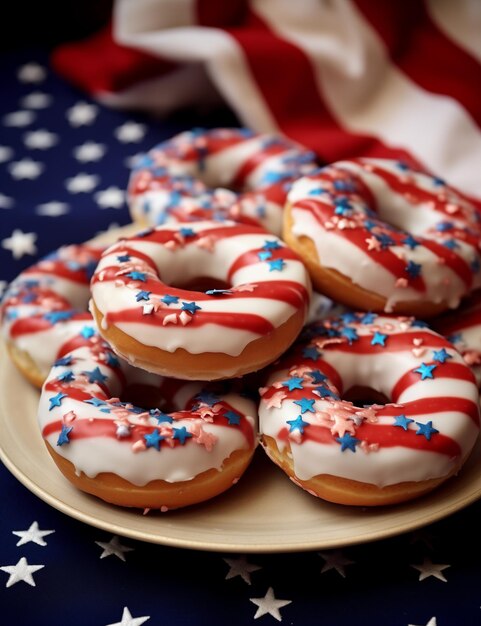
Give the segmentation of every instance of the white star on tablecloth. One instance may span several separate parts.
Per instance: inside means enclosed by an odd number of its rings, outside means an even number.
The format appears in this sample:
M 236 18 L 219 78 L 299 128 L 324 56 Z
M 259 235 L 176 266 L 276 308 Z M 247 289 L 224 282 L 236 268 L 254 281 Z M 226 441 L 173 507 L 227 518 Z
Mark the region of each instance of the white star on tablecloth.
M 410 566 L 420 572 L 419 581 L 425 580 L 427 578 L 432 576 L 444 582 L 447 582 L 447 580 L 442 572 L 451 565 L 445 564 L 436 564 L 432 563 L 431 559 L 425 558 L 422 564 L 419 565 L 413 564 Z
M 106 189 L 98 192 L 94 196 L 95 200 L 100 208 L 122 208 L 124 204 L 125 195 L 123 190 L 115 186 L 111 186 Z
M 10 575 L 6 585 L 7 588 L 12 586 L 21 581 L 23 581 L 32 586 L 36 586 L 32 574 L 46 566 L 42 565 L 29 565 L 25 557 L 22 557 L 14 566 L 1 566 L 0 569 Z
M 15 229 L 10 236 L 2 240 L 1 244 L 3 248 L 11 251 L 15 260 L 24 256 L 25 254 L 34 255 L 37 251 L 35 244 L 37 237 L 36 233 L 25 233 L 19 229 Z
M 92 124 L 96 118 L 98 113 L 98 106 L 84 102 L 79 102 L 67 110 L 66 115 L 71 126 L 76 127 Z
M 24 135 L 24 143 L 27 148 L 34 149 L 46 149 L 50 148 L 55 145 L 58 141 L 58 135 L 49 131 L 45 129 L 39 129 L 37 130 L 29 132 Z
M 28 158 L 24 158 L 18 161 L 13 162 L 9 165 L 8 169 L 12 177 L 18 180 L 28 179 L 32 180 L 38 177 L 44 171 L 44 165 L 41 163 Z
M 87 162 L 93 162 L 97 161 L 103 157 L 106 151 L 106 146 L 102 144 L 90 141 L 80 145 L 75 148 L 73 152 L 74 156 L 78 161 L 86 163 Z
M 41 92 L 33 92 L 23 97 L 20 101 L 21 106 L 26 108 L 39 109 L 43 109 L 48 107 L 52 102 L 52 96 L 48 94 Z
M 104 542 L 96 541 L 95 543 L 100 546 L 104 550 L 100 556 L 101 559 L 113 555 L 117 556 L 119 559 L 125 562 L 125 558 L 124 553 L 126 553 L 134 550 L 134 548 L 128 547 L 121 544 L 118 536 L 113 536 L 109 542 Z
M 436 617 L 432 617 L 426 624 L 425 626 L 437 626 L 437 621 Z M 415 626 L 417 625 L 410 624 L 407 626 Z M 421 626 L 420 624 L 419 626 Z
M 345 557 L 341 551 L 335 550 L 337 551 L 325 552 L 320 552 L 319 555 L 323 558 L 325 562 L 321 570 L 321 573 L 324 573 L 334 569 L 336 571 L 344 578 L 346 577 L 345 566 L 349 565 L 355 562 Z
M 8 284 L 8 282 L 4 280 L 0 280 L 0 298 L 1 298 Z
M 41 204 L 36 207 L 35 211 L 37 215 L 55 217 L 68 213 L 70 209 L 69 205 L 67 203 L 55 201 L 51 201 L 46 203 Z
M 0 163 L 3 163 L 9 160 L 13 157 L 14 152 L 13 152 L 12 148 L 11 148 L 7 146 L 0 146 Z
M 145 135 L 146 129 L 145 125 L 131 121 L 128 121 L 115 129 L 114 134 L 119 141 L 123 143 L 133 143 L 141 141 Z
M 14 202 L 13 198 L 7 196 L 1 193 L 0 194 L 0 208 L 3 209 L 9 209 L 13 207 L 14 203 Z
M 83 173 L 79 173 L 73 177 L 66 180 L 65 185 L 67 189 L 70 193 L 87 193 L 92 191 L 96 187 L 99 182 L 99 176 Z
M 24 127 L 29 125 L 35 120 L 36 114 L 29 110 L 21 110 L 19 111 L 15 111 L 5 115 L 2 119 L 3 125 L 9 127 Z
M 31 542 L 41 546 L 46 546 L 47 544 L 43 537 L 56 532 L 53 530 L 40 530 L 37 521 L 34 521 L 29 528 L 25 531 L 12 531 L 12 534 L 16 535 L 21 538 L 16 544 L 17 547 L 25 544 Z
M 148 620 L 150 619 L 150 616 L 145 616 L 133 618 L 128 608 L 124 606 L 121 622 L 117 622 L 114 624 L 110 624 L 106 626 L 140 626 Z
M 286 600 L 276 599 L 272 587 L 269 587 L 266 594 L 263 598 L 248 598 L 251 602 L 258 606 L 258 608 L 254 616 L 254 620 L 264 615 L 269 614 L 279 621 L 282 621 L 279 609 L 291 603 L 291 600 Z
M 17 77 L 20 82 L 27 83 L 39 83 L 43 81 L 46 77 L 46 69 L 39 64 L 35 62 L 30 62 L 20 67 L 17 73 Z
M 248 562 L 245 556 L 241 556 L 240 558 L 236 559 L 225 558 L 223 559 L 229 566 L 229 570 L 225 577 L 226 580 L 234 578 L 239 576 L 249 585 L 251 585 L 251 579 L 250 574 L 255 571 L 262 569 L 261 566 L 256 565 Z

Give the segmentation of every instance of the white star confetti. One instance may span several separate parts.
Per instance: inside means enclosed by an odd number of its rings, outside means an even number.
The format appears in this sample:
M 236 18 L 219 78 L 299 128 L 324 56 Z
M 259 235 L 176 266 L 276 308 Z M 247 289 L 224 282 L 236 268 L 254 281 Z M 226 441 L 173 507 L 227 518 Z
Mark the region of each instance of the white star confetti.
M 10 147 L 6 146 L 0 146 L 0 163 L 3 163 L 9 160 L 13 157 L 14 152 L 13 151 Z
M 65 185 L 67 189 L 70 193 L 86 193 L 90 192 L 97 186 L 99 182 L 99 178 L 97 175 L 93 175 L 84 173 L 80 173 L 75 176 L 66 180 Z
M 25 254 L 34 255 L 37 251 L 35 244 L 37 237 L 36 233 L 25 233 L 19 229 L 15 229 L 10 237 L 4 239 L 0 242 L 3 248 L 12 252 L 14 259 L 19 259 L 25 255 Z
M 125 196 L 123 191 L 117 187 L 112 186 L 95 194 L 94 198 L 98 205 L 102 208 L 122 208 L 124 201 Z
M 279 621 L 282 621 L 279 609 L 291 603 L 293 601 L 287 600 L 276 599 L 272 587 L 269 588 L 266 594 L 263 598 L 248 598 L 251 602 L 258 606 L 258 608 L 254 616 L 254 620 L 264 615 L 269 614 Z
M 46 77 L 46 71 L 44 67 L 35 62 L 31 62 L 20 67 L 17 73 L 17 77 L 20 82 L 27 83 L 39 83 L 43 81 Z
M 128 608 L 124 607 L 121 621 L 114 624 L 110 624 L 106 626 L 140 626 L 150 619 L 150 616 L 145 616 L 133 618 Z
M 93 162 L 97 161 L 103 157 L 106 151 L 106 147 L 105 145 L 93 142 L 85 142 L 85 143 L 76 147 L 73 152 L 74 157 L 79 161 L 84 163 L 89 162 Z
M 47 130 L 43 129 L 39 129 L 25 134 L 24 139 L 24 143 L 27 148 L 34 149 L 46 149 L 50 148 L 55 145 L 58 141 L 58 135 Z
M 112 555 L 117 556 L 121 560 L 125 562 L 125 558 L 124 553 L 126 553 L 135 550 L 132 548 L 128 547 L 121 544 L 118 536 L 113 536 L 109 542 L 102 542 L 96 541 L 95 543 L 101 547 L 103 551 L 100 557 L 102 559 Z
M 55 201 L 45 203 L 41 204 L 36 207 L 35 211 L 37 215 L 55 217 L 68 213 L 70 209 L 69 205 L 66 203 Z
M 16 535 L 21 538 L 16 544 L 17 547 L 25 544 L 31 542 L 41 546 L 46 546 L 47 544 L 43 537 L 56 532 L 53 530 L 40 530 L 37 521 L 34 521 L 29 528 L 25 531 L 12 531 L 12 534 Z
M 29 565 L 25 557 L 22 557 L 14 566 L 4 566 L 0 567 L 1 570 L 9 574 L 9 578 L 6 584 L 7 588 L 12 586 L 21 581 L 22 581 L 32 586 L 36 586 L 32 574 L 45 566 L 43 565 Z
M 21 180 L 25 179 L 32 180 L 38 177 L 44 171 L 44 165 L 41 163 L 28 158 L 24 158 L 19 161 L 13 162 L 9 165 L 8 169 L 13 178 L 17 180 Z
M 3 209 L 9 209 L 13 207 L 14 206 L 14 202 L 13 198 L 12 198 L 0 193 L 0 208 Z
M 344 556 L 341 551 L 334 551 L 330 552 L 323 552 L 318 554 L 323 558 L 325 562 L 321 570 L 321 573 L 324 573 L 334 569 L 336 571 L 344 578 L 346 578 L 345 567 L 354 563 L 354 562 Z
M 425 558 L 421 565 L 412 564 L 411 567 L 412 567 L 420 572 L 419 581 L 422 581 L 432 576 L 444 582 L 447 582 L 447 580 L 442 572 L 451 565 L 445 564 L 433 564 L 429 558 Z
M 251 585 L 251 579 L 250 574 L 255 571 L 262 569 L 261 566 L 249 563 L 246 558 L 247 557 L 242 556 L 241 558 L 235 559 L 230 559 L 226 558 L 222 559 L 229 565 L 229 570 L 225 578 L 227 580 L 240 576 L 248 585 Z
M 146 129 L 145 125 L 137 123 L 132 121 L 128 121 L 123 124 L 117 128 L 114 132 L 115 137 L 122 143 L 133 143 L 141 141 L 145 135 Z
M 98 107 L 86 102 L 79 102 L 66 111 L 67 118 L 71 126 L 78 127 L 92 124 L 96 119 L 98 112 Z
M 2 119 L 4 126 L 9 127 L 24 127 L 30 125 L 34 121 L 36 116 L 34 112 L 26 110 L 25 111 L 16 111 L 5 115 Z
M 30 109 L 42 109 L 46 108 L 50 105 L 52 101 L 52 97 L 48 94 L 41 92 L 32 92 L 21 99 L 20 102 L 21 106 Z

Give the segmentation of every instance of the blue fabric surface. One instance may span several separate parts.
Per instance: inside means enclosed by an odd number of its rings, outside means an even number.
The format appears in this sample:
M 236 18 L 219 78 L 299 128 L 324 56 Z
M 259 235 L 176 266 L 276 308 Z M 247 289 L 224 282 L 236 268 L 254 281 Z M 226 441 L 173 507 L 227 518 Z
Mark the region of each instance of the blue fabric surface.
M 1 511 L 0 516 L 0 625 L 76 626 L 121 624 L 125 626 L 185 624 L 212 626 L 284 623 L 299 626 L 367 625 L 372 626 L 472 626 L 481 624 L 480 502 L 421 531 L 382 541 L 338 550 L 279 554 L 227 554 L 176 549 L 117 537 L 63 515 L 28 491 L 5 467 L 0 466 Z M 2 287 L 38 258 L 67 243 L 81 242 L 112 225 L 130 223 L 125 201 L 102 209 L 102 192 L 112 187 L 125 191 L 129 172 L 128 159 L 181 130 L 196 126 L 216 126 L 236 123 L 229 111 L 205 117 L 194 115 L 159 121 L 138 115 L 113 111 L 91 102 L 56 77 L 48 68 L 48 56 L 39 50 L 7 54 L 1 61 L 2 95 L 0 102 L 0 283 Z M 89 141 L 100 144 L 106 153 L 97 160 L 83 163 L 74 156 L 75 149 Z M 68 120 L 69 111 L 80 102 L 95 106 L 92 122 L 76 126 Z M 130 122 L 143 125 L 145 132 L 137 141 L 125 142 L 116 138 L 119 127 Z M 65 184 L 80 173 L 97 177 L 91 191 L 73 193 Z M 32 179 L 22 177 L 33 167 L 24 160 L 37 162 L 33 169 L 42 171 Z M 28 235 L 25 244 L 13 243 L 15 230 Z M 31 99 L 32 92 L 45 95 Z

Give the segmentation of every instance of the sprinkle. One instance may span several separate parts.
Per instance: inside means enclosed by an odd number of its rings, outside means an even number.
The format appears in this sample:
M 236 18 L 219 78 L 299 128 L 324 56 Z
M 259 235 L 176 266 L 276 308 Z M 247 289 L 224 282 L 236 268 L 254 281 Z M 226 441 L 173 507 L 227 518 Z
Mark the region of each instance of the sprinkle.
M 286 264 L 284 260 L 285 259 L 277 259 L 269 261 L 268 260 L 269 268 L 269 272 L 274 271 L 282 271 L 284 268 Z
M 278 240 L 265 240 L 264 244 L 263 249 L 268 250 L 276 250 L 281 248 L 282 247 Z
M 73 311 L 52 311 L 44 314 L 44 318 L 52 324 L 56 324 L 57 322 L 64 321 L 71 319 L 74 313 Z
M 420 275 L 422 267 L 420 264 L 414 262 L 414 261 L 410 260 L 405 268 L 405 270 L 409 275 L 413 279 L 418 277 Z
M 298 431 L 300 434 L 304 434 L 304 428 L 310 425 L 310 424 L 302 419 L 301 415 L 300 415 L 294 420 L 287 420 L 286 423 L 290 425 L 289 433 L 290 432 Z
M 57 380 L 64 383 L 73 381 L 75 377 L 74 376 L 73 372 L 70 370 L 64 372 L 57 377 Z
M 208 251 L 213 251 L 214 245 L 215 242 L 213 238 L 209 236 L 205 236 L 200 238 L 195 242 L 198 247 L 204 249 Z
M 286 387 L 290 390 L 288 391 L 292 391 L 295 389 L 303 389 L 303 379 L 298 377 L 293 377 L 285 381 L 281 382 L 281 385 Z
M 66 396 L 67 398 L 67 394 L 59 393 L 49 399 L 50 404 L 49 409 L 50 410 L 51 410 L 55 407 L 60 407 L 62 401 Z
M 376 331 L 373 336 L 371 341 L 371 345 L 379 345 L 383 347 L 385 347 L 385 342 L 388 336 L 388 335 Z
M 188 324 L 192 321 L 193 316 L 186 312 L 183 309 L 179 315 L 179 319 L 182 325 L 184 326 Z
M 262 251 L 258 252 L 258 258 L 262 261 L 266 261 L 266 260 L 271 258 L 272 256 L 272 252 L 268 250 L 266 251 Z
M 343 452 L 347 449 L 349 449 L 353 452 L 356 452 L 356 446 L 362 441 L 354 437 L 350 433 L 346 433 L 341 437 L 335 437 L 336 441 L 341 444 L 341 452 Z
M 80 334 L 83 338 L 88 339 L 89 339 L 96 334 L 96 332 L 94 328 L 90 326 L 85 326 L 80 330 Z
M 315 411 L 313 407 L 314 403 L 315 403 L 315 399 L 313 399 L 301 398 L 300 400 L 296 400 L 295 399 L 294 404 L 296 404 L 300 407 L 301 411 L 301 415 L 307 412 L 311 412 L 314 413 Z
M 312 360 L 317 361 L 320 357 L 322 355 L 320 351 L 314 346 L 310 346 L 303 349 L 302 352 L 303 357 L 308 358 Z
M 70 443 L 69 436 L 70 433 L 73 429 L 73 427 L 71 426 L 62 425 L 62 429 L 60 433 L 57 441 L 57 445 L 59 446 Z
M 428 365 L 424 363 L 420 363 L 422 364 L 416 369 L 412 371 L 420 374 L 421 376 L 421 380 L 425 380 L 427 378 L 433 378 L 433 370 L 438 366 L 434 364 L 432 365 Z
M 193 315 L 197 312 L 195 311 L 201 310 L 201 307 L 199 306 L 194 302 L 184 302 L 183 300 L 182 305 L 182 311 L 187 311 Z
M 239 425 L 241 420 L 241 415 L 233 410 L 230 410 L 225 412 L 223 416 L 228 420 L 229 425 Z
M 191 228 L 185 227 L 181 227 L 179 230 L 179 232 L 182 236 L 186 238 L 193 237 L 196 235 L 195 231 Z
M 232 293 L 232 291 L 228 289 L 212 289 L 205 291 L 206 296 L 207 295 L 215 296 L 222 295 L 227 295 Z
M 106 404 L 106 402 L 96 397 L 92 397 L 90 398 L 84 401 L 84 402 L 96 407 L 102 406 Z
M 347 339 L 350 346 L 352 342 L 358 340 L 358 337 L 356 329 L 352 327 L 347 326 L 343 328 L 342 327 L 341 331 L 341 335 Z
M 191 438 L 193 435 L 189 432 L 185 426 L 181 426 L 183 427 L 173 429 L 173 439 L 175 440 L 179 440 L 182 445 L 186 445 L 185 444 L 186 439 Z
M 442 364 L 447 360 L 453 358 L 451 354 L 448 353 L 445 349 L 445 348 L 440 349 L 442 350 L 434 350 L 433 353 L 433 360 L 438 362 Z
M 131 433 L 131 429 L 129 425 L 124 423 L 120 423 L 117 425 L 116 432 L 116 436 L 119 438 L 124 438 L 129 437 Z
M 129 262 L 131 257 L 127 254 L 126 255 L 122 255 L 118 256 L 117 257 L 118 262 L 122 263 Z
M 401 277 L 396 280 L 395 285 L 396 288 L 405 288 L 408 286 L 408 282 L 406 278 L 402 277 Z
M 138 292 L 135 297 L 137 302 L 144 300 L 148 301 L 152 292 L 148 291 L 142 290 Z
M 160 442 L 165 438 L 159 434 L 158 430 L 154 430 L 149 434 L 144 435 L 145 445 L 146 443 L 147 448 L 153 447 L 160 452 Z
M 411 236 L 413 235 L 408 235 L 403 241 L 402 239 L 402 243 L 406 245 L 412 250 L 414 250 L 417 246 L 421 245 L 419 244 L 421 243 Z
M 147 280 L 146 275 L 147 277 L 146 273 L 137 271 L 132 271 L 126 274 L 126 276 L 127 276 L 133 280 L 137 280 L 142 282 L 146 282 Z
M 287 396 L 285 392 L 281 391 L 276 391 L 271 397 L 266 400 L 265 401 L 266 406 L 268 409 L 273 408 L 281 408 L 282 402 Z
M 104 375 L 101 371 L 99 367 L 98 366 L 91 371 L 87 371 L 81 372 L 88 377 L 88 382 L 91 383 L 104 383 L 108 378 L 108 376 Z
M 143 315 L 149 315 L 153 313 L 154 309 L 154 305 L 152 304 L 145 304 L 144 306 L 143 304 L 142 311 Z
M 176 316 L 175 312 L 164 317 L 162 324 L 165 326 L 169 324 L 177 324 L 178 320 L 177 315 Z
M 423 435 L 428 441 L 430 440 L 432 435 L 439 433 L 439 431 L 432 427 L 432 421 L 427 422 L 429 423 L 424 424 L 417 422 L 416 421 L 416 425 L 420 428 L 419 429 L 416 433 L 416 435 Z
M 402 415 L 394 416 L 395 421 L 393 425 L 397 427 L 400 427 L 407 432 L 409 424 L 413 422 L 415 420 L 406 417 L 404 414 L 400 414 Z

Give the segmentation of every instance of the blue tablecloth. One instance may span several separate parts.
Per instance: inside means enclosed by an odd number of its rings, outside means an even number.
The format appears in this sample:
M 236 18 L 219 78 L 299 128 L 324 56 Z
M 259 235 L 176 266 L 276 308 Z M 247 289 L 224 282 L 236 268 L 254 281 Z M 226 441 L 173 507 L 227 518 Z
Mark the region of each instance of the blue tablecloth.
M 218 626 L 254 623 L 273 624 L 278 621 L 299 626 L 409 626 L 468 626 L 481 624 L 481 542 L 478 523 L 481 511 L 479 502 L 425 529 L 386 540 L 337 550 L 278 554 L 227 554 L 176 549 L 114 536 L 98 528 L 85 525 L 57 511 L 28 491 L 0 464 L 1 511 L 0 516 L 0 624 L 16 626 L 113 625 L 131 626 L 180 624 Z M 62 244 L 81 242 L 113 225 L 130 223 L 124 196 L 131 157 L 179 131 L 194 126 L 235 125 L 235 118 L 226 110 L 205 117 L 192 113 L 161 121 L 104 108 L 62 82 L 49 68 L 47 53 L 35 50 L 5 54 L 1 61 L 2 96 L 0 102 L 0 285 L 2 289 L 23 269 Z

